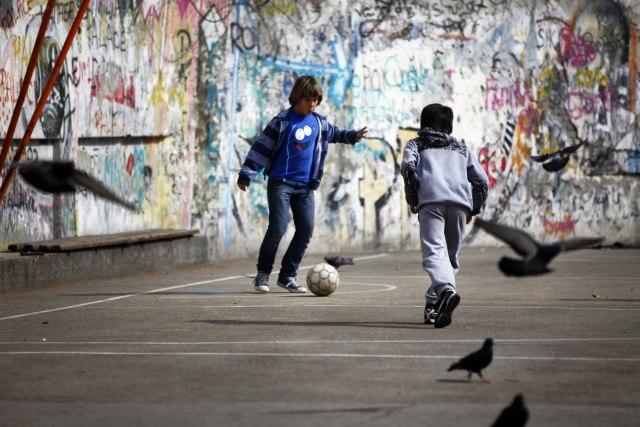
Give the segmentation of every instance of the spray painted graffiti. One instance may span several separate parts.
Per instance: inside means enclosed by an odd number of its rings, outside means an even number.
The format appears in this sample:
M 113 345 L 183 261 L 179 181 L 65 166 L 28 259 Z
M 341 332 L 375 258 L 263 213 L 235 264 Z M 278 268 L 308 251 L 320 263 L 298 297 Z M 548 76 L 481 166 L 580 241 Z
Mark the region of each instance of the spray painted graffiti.
M 465 141 L 487 172 L 491 191 L 482 216 L 526 228 L 539 238 L 558 238 L 599 232 L 613 240 L 636 242 L 639 215 L 637 177 L 640 172 L 640 124 L 638 118 L 638 7 L 633 0 L 564 1 L 450 0 L 423 1 L 343 0 L 318 1 L 148 0 L 104 1 L 92 3 L 34 136 L 57 141 L 44 143 L 53 158 L 73 158 L 143 205 L 146 210 L 132 217 L 83 195 L 64 202 L 55 216 L 47 200 L 30 201 L 34 194 L 19 184 L 10 192 L 13 218 L 29 218 L 50 236 L 106 232 L 139 227 L 167 225 L 198 228 L 210 239 L 212 256 L 231 256 L 256 252 L 267 222 L 266 181 L 259 177 L 245 194 L 236 190 L 234 180 L 252 140 L 281 109 L 288 107 L 287 97 L 297 76 L 304 74 L 316 76 L 326 93 L 318 110 L 341 128 L 368 125 L 371 137 L 355 147 L 331 146 L 318 196 L 317 234 L 328 238 L 312 240 L 311 250 L 377 248 L 418 248 L 414 218 L 406 209 L 398 167 L 403 145 L 415 135 L 422 107 L 434 101 L 451 105 L 455 113 L 454 135 Z M 16 0 L 0 7 L 0 126 L 8 123 L 44 5 L 40 2 Z M 58 2 L 33 87 L 29 91 L 17 135 L 23 130 L 77 8 L 77 1 Z M 550 172 L 530 158 L 583 143 L 562 169 Z M 12 236 L 34 236 L 30 222 L 23 220 Z M 487 243 L 480 234 L 467 239 L 475 244 Z M 2 215 L 0 229 L 7 230 L 11 221 Z

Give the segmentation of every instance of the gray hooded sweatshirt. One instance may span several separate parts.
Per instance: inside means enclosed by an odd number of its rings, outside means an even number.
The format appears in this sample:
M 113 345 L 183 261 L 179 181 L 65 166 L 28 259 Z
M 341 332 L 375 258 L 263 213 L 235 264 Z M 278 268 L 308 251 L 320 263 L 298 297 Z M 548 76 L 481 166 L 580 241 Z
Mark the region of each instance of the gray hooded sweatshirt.
M 408 204 L 420 207 L 426 204 L 450 204 L 464 207 L 468 209 L 472 215 L 478 214 L 486 199 L 488 187 L 488 178 L 473 154 L 469 151 L 465 145 L 456 140 L 453 136 L 427 128 L 422 128 L 418 133 L 418 137 L 408 142 L 405 149 L 401 166 L 401 173 L 404 179 L 406 200 Z

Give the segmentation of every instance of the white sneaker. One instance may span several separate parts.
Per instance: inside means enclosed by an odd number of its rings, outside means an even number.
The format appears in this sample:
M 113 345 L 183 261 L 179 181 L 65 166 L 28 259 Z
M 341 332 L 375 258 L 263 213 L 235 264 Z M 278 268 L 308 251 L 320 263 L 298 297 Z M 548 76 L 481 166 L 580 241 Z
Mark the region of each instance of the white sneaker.
M 255 291 L 259 293 L 268 293 L 270 290 L 268 282 L 269 276 L 269 274 L 265 273 L 257 273 L 256 277 L 254 278 L 253 285 Z

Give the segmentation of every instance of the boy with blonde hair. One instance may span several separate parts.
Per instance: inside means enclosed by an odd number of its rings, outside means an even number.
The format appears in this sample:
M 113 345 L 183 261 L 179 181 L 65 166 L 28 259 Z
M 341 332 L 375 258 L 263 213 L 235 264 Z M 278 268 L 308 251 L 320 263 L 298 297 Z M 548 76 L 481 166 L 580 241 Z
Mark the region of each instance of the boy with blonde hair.
M 329 123 L 326 117 L 315 112 L 316 107 L 323 101 L 323 90 L 313 76 L 302 76 L 296 80 L 289 96 L 291 108 L 285 109 L 273 118 L 254 142 L 240 170 L 237 185 L 242 191 L 246 191 L 251 181 L 264 167 L 265 175 L 269 176 L 267 191 L 269 210 L 269 223 L 259 251 L 256 276 L 253 282 L 254 290 L 260 293 L 269 292 L 269 276 L 272 270 L 279 244 L 287 228 L 290 208 L 293 215 L 295 233 L 283 258 L 277 284 L 290 292 L 303 293 L 307 290 L 297 279 L 297 272 L 313 232 L 315 212 L 314 193 L 320 183 L 329 143 L 355 144 L 367 133 L 366 127 L 356 130 L 343 130 Z

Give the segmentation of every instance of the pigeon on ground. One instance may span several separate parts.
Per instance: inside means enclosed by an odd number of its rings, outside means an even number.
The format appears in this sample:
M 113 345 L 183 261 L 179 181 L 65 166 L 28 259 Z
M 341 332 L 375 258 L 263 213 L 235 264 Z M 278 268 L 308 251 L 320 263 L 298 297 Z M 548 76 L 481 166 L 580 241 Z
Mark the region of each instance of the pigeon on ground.
M 500 415 L 492 425 L 492 427 L 521 427 L 525 425 L 528 420 L 529 415 L 528 410 L 524 403 L 523 397 L 521 394 L 517 394 L 510 405 L 504 408 Z
M 535 161 L 543 164 L 543 168 L 550 172 L 560 171 L 568 163 L 571 154 L 579 149 L 585 142 L 584 140 L 578 144 L 570 146 L 554 152 L 535 156 L 531 156 L 531 159 Z
M 580 238 L 570 239 L 549 244 L 539 244 L 532 236 L 525 232 L 512 227 L 476 219 L 475 225 L 508 244 L 513 250 L 523 257 L 523 259 L 517 259 L 506 257 L 501 258 L 498 265 L 501 271 L 508 276 L 524 276 L 541 274 L 550 272 L 548 265 L 553 258 L 563 251 L 577 250 L 595 245 L 603 241 L 602 237 L 592 238 Z
M 487 367 L 491 363 L 493 356 L 493 349 L 492 351 L 493 342 L 492 338 L 487 338 L 484 342 L 482 348 L 464 357 L 457 362 L 451 365 L 447 371 L 448 372 L 455 370 L 464 370 L 468 371 L 468 380 L 470 381 L 473 373 L 477 373 L 484 382 L 481 371 Z
M 331 256 L 330 257 L 326 257 L 324 258 L 326 262 L 332 266 L 337 269 L 342 266 L 345 265 L 354 265 L 354 263 L 353 258 L 349 257 Z
M 117 195 L 110 189 L 99 181 L 82 170 L 76 169 L 73 161 L 30 161 L 13 165 L 23 179 L 36 188 L 41 191 L 49 193 L 64 193 L 75 192 L 83 188 L 93 193 L 97 196 L 111 201 L 124 207 L 130 210 L 138 211 L 138 207 L 134 204 L 124 200 Z

